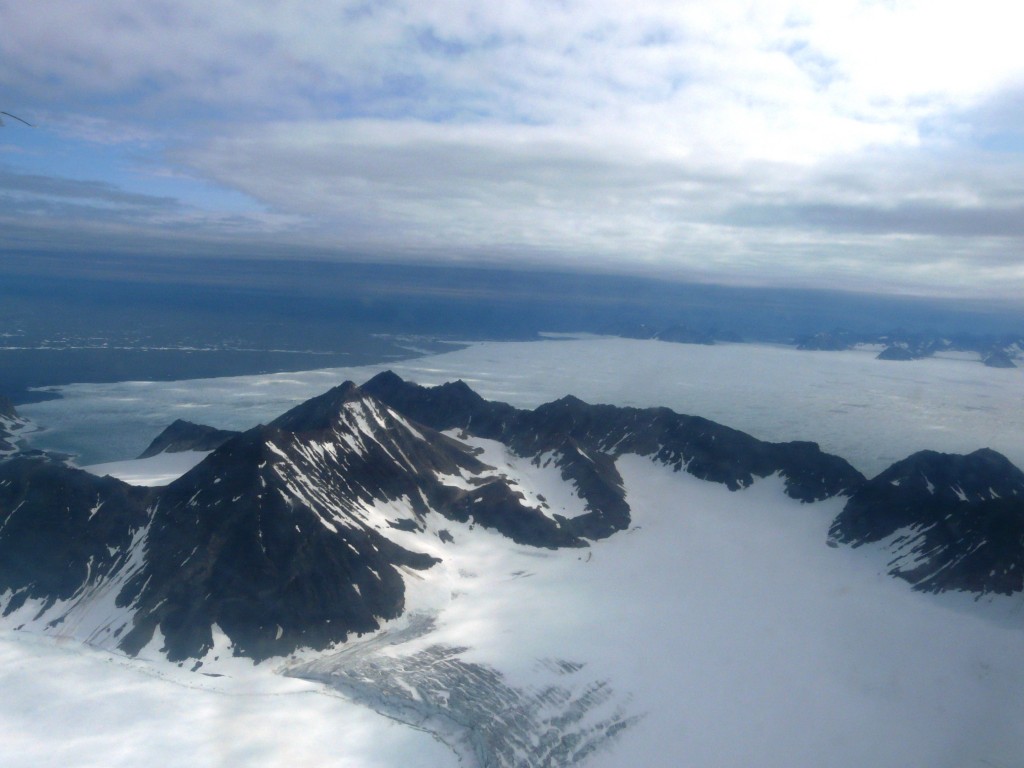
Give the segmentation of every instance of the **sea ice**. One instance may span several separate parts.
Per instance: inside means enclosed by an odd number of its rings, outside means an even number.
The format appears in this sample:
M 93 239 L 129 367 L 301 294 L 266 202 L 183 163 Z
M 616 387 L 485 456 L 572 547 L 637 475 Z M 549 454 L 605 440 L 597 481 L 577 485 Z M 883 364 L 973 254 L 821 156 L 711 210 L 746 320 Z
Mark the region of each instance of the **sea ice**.
M 389 366 L 404 378 L 428 385 L 461 378 L 485 397 L 529 408 L 571 393 L 587 401 L 639 406 L 667 406 L 679 412 L 703 416 L 771 441 L 813 440 L 827 451 L 841 455 L 870 477 L 921 448 L 964 453 L 989 446 L 1024 467 L 1024 370 L 992 369 L 967 360 L 937 358 L 904 362 L 878 361 L 870 351 L 812 352 L 777 346 L 749 344 L 690 345 L 611 338 L 587 338 L 515 342 L 478 343 L 456 351 L 392 364 L 283 374 L 173 382 L 125 382 L 113 384 L 77 384 L 53 389 L 63 397 L 19 408 L 45 430 L 30 437 L 35 445 L 79 454 L 80 463 L 115 461 L 138 455 L 156 434 L 178 417 L 222 428 L 245 429 L 269 421 L 292 406 L 348 379 L 361 383 Z

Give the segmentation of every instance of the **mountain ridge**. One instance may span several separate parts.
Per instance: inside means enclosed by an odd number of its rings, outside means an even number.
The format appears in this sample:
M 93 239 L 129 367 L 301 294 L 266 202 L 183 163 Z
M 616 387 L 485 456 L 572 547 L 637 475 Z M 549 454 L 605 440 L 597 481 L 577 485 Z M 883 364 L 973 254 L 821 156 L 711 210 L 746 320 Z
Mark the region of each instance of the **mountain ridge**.
M 616 460 L 627 453 L 736 491 L 777 474 L 788 496 L 805 504 L 840 496 L 848 499 L 829 531 L 829 545 L 879 547 L 895 556 L 889 572 L 926 591 L 964 590 L 982 594 L 1024 591 L 1024 473 L 988 448 L 966 456 L 919 452 L 868 480 L 847 463 L 810 442 L 769 443 L 706 419 L 661 409 L 592 405 L 570 395 L 528 411 L 485 399 L 461 381 L 425 388 L 385 371 L 360 387 L 349 381 L 294 407 L 267 424 L 228 437 L 197 465 L 165 487 L 148 489 L 94 476 L 44 457 L 20 456 L 0 462 L 0 593 L 3 616 L 76 632 L 85 639 L 135 656 L 158 638 L 171 661 L 200 660 L 214 647 L 216 630 L 226 633 L 235 653 L 258 660 L 287 655 L 301 648 L 324 649 L 375 629 L 405 611 L 405 579 L 440 562 L 415 544 L 427 541 L 440 554 L 453 539 L 446 522 L 482 526 L 525 546 L 547 549 L 582 548 L 631 528 L 631 510 Z M 572 508 L 551 506 L 542 495 L 529 493 L 511 469 L 484 447 L 490 441 L 507 451 L 510 460 L 558 481 L 575 501 Z M 204 438 L 210 429 L 190 425 L 179 431 Z

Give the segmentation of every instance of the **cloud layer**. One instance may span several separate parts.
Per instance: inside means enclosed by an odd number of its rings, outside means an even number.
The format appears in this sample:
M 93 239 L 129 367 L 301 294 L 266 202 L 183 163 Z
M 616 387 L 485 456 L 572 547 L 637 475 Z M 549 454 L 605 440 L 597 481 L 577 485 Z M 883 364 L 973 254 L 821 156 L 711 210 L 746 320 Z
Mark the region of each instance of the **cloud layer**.
M 376 253 L 393 257 L 528 261 L 559 266 L 663 273 L 708 280 L 1011 298 L 1024 294 L 1022 241 L 1024 69 L 1016 33 L 1019 12 L 1009 2 L 867 2 L 645 2 L 638 6 L 596 2 L 473 4 L 462 2 L 189 3 L 55 0 L 44 5 L 0 1 L 0 82 L 12 111 L 42 125 L 46 140 L 2 128 L 0 191 L 20 220 L 44 229 L 60 218 L 39 199 L 106 211 L 85 217 L 95 229 L 110 224 L 152 234 L 173 227 L 191 236 Z M 118 172 L 77 162 L 86 151 L 109 157 Z M 92 184 L 92 202 L 75 192 L 75 184 Z

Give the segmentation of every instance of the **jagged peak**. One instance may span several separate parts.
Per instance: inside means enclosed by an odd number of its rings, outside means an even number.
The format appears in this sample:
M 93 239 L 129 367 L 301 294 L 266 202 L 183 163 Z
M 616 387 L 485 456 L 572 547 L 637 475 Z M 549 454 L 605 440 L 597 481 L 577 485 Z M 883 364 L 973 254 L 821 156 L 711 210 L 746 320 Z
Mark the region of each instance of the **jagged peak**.
M 388 369 L 377 374 L 364 383 L 363 387 L 368 390 L 400 387 L 408 383 L 392 370 Z
M 560 405 L 566 407 L 574 407 L 585 406 L 588 404 L 581 399 L 573 395 L 569 394 L 562 397 L 552 402 L 552 405 Z
M 369 398 L 353 381 L 346 381 L 324 393 L 300 404 L 270 422 L 268 426 L 285 431 L 294 432 L 316 431 L 330 428 L 336 421 L 345 404 Z
M 175 452 L 191 450 L 207 451 L 215 449 L 239 433 L 229 430 L 223 430 L 210 426 L 196 423 L 181 419 L 176 419 L 153 440 L 139 458 L 148 458 L 166 452 Z
M 535 412 L 540 414 L 561 412 L 566 411 L 573 412 L 592 407 L 588 403 L 573 395 L 566 395 L 558 399 L 545 403 L 537 407 Z
M 362 391 L 375 396 L 385 396 L 389 394 L 395 394 L 405 391 L 430 392 L 449 397 L 461 401 L 484 402 L 484 398 L 461 379 L 430 387 L 402 379 L 399 375 L 389 369 L 376 375 L 362 385 Z
M 482 396 L 474 390 L 462 379 L 458 379 L 452 382 L 446 382 L 438 387 L 438 390 L 449 393 L 456 393 L 471 397 L 475 400 L 483 400 Z

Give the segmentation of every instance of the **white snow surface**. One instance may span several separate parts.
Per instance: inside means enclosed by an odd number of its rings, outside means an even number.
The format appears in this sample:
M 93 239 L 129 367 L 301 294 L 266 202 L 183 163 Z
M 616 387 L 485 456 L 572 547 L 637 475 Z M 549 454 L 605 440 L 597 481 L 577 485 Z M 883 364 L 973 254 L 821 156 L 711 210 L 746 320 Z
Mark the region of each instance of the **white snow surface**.
M 545 552 L 507 544 L 491 532 L 448 524 L 456 543 L 428 548 L 413 533 L 401 541 L 446 559 L 410 586 L 409 607 L 437 611 L 438 630 L 388 652 L 409 655 L 432 644 L 472 646 L 464 658 L 500 669 L 511 683 L 529 687 L 552 682 L 538 659 L 571 660 L 626 698 L 625 709 L 643 718 L 584 765 L 605 768 L 627 765 L 711 768 L 815 766 L 894 768 L 911 765 L 946 767 L 1018 764 L 1024 753 L 1024 721 L 1018 716 L 1024 692 L 1024 601 L 1020 596 L 975 603 L 956 595 L 925 596 L 883 573 L 885 564 L 872 551 L 825 547 L 826 532 L 843 499 L 805 506 L 785 496 L 779 478 L 768 478 L 738 493 L 631 455 L 618 460 L 634 513 L 634 527 L 582 551 Z
M 549 518 L 560 515 L 569 519 L 586 513 L 586 503 L 579 495 L 575 483 L 563 480 L 560 469 L 556 466 L 557 456 L 550 451 L 534 459 L 518 457 L 500 442 L 468 435 L 458 430 L 450 430 L 444 433 L 478 451 L 476 458 L 493 469 L 482 472 L 477 478 L 502 477 L 514 492 L 521 494 L 525 505 L 537 509 Z M 465 489 L 472 489 L 474 485 L 461 476 L 441 475 L 442 483 Z
M 438 768 L 452 764 L 449 750 L 428 734 L 407 727 L 327 693 L 321 686 L 276 675 L 269 669 L 239 664 L 223 677 L 209 677 L 150 660 L 135 660 L 27 633 L 4 632 L 0 638 L 0 761 L 4 768 L 39 768 L 46 765 L 73 768 L 135 768 L 154 765 L 163 768 L 198 768 L 319 766 L 323 768 Z
M 132 485 L 145 486 L 159 486 L 168 484 L 187 472 L 202 461 L 211 451 L 182 451 L 169 453 L 165 452 L 148 458 L 109 462 L 81 467 L 86 471 L 98 476 L 109 475 Z
M 583 664 L 578 674 L 613 691 L 612 704 L 640 719 L 580 765 L 715 768 L 816 766 L 851 768 L 1010 766 L 1024 762 L 1024 598 L 923 595 L 885 574 L 887 557 L 876 550 L 825 547 L 827 529 L 845 500 L 803 505 L 783 495 L 780 478 L 767 478 L 738 493 L 628 454 L 617 461 L 633 512 L 633 527 L 583 550 L 546 551 L 519 546 L 491 531 L 427 515 L 426 533 L 387 531 L 398 544 L 443 558 L 428 572 L 407 571 L 407 614 L 376 635 L 345 646 L 377 663 L 413 658 L 436 647 L 463 648 L 460 659 L 497 670 L 509 687 L 528 692 L 554 684 L 551 659 Z M 741 345 L 709 347 L 601 339 L 485 345 L 394 366 L 398 374 L 428 384 L 461 377 L 485 396 L 530 407 L 570 392 L 593 402 L 668 406 L 709 417 L 771 439 L 814 439 L 871 472 L 921 447 L 963 451 L 989 445 L 1021 461 L 1021 371 L 991 369 L 958 359 L 888 363 L 859 352 L 823 353 Z M 254 667 L 223 650 L 196 674 L 156 660 L 157 639 L 143 660 L 127 660 L 72 643 L 7 632 L 0 636 L 0 741 L 4 765 L 168 765 L 473 766 L 424 733 L 338 697 L 325 687 L 278 677 L 272 661 Z M 87 385 L 65 388 L 64 413 L 96 403 L 103 414 L 135 387 L 166 424 L 180 415 L 177 392 L 193 389 L 190 402 L 207 402 L 216 426 L 245 428 L 349 377 L 361 383 L 377 369 L 351 370 L 164 385 Z M 499 445 L 482 445 L 506 474 L 514 470 L 526 498 L 554 494 L 552 468 L 510 466 Z M 410 514 L 401 500 L 365 512 L 382 520 Z M 433 630 L 402 636 L 417 615 L 433 617 Z M 405 677 L 395 681 L 415 703 L 428 696 Z M 268 414 L 256 416 L 260 393 L 273 392 Z M 460 738 L 424 717 L 450 745 Z M 455 541 L 442 543 L 438 530 L 446 529 Z
M 378 663 L 419 654 L 432 647 L 468 647 L 461 659 L 499 671 L 508 685 L 528 692 L 556 682 L 547 659 L 581 664 L 585 679 L 610 686 L 614 704 L 640 720 L 580 765 L 598 768 L 628 765 L 711 768 L 816 766 L 894 768 L 916 764 L 939 768 L 1016 764 L 1024 754 L 1024 721 L 1018 715 L 1024 688 L 1024 603 L 1019 596 L 975 603 L 956 595 L 924 596 L 882 573 L 884 565 L 872 551 L 825 547 L 826 530 L 842 499 L 806 506 L 784 496 L 780 479 L 771 477 L 737 493 L 632 455 L 618 461 L 634 511 L 633 527 L 585 550 L 544 551 L 515 545 L 494 532 L 428 515 L 428 529 L 447 528 L 455 540 L 447 545 L 434 536 L 394 530 L 396 541 L 443 558 L 443 563 L 424 573 L 408 572 L 407 616 L 388 624 L 382 634 L 397 633 L 415 614 L 435 617 L 434 631 L 369 651 Z M 141 662 L 9 633 L 0 637 L 5 698 L 0 708 L 0 737 L 19 745 L 20 764 L 126 765 L 148 761 L 164 765 L 295 764 L 293 754 L 325 766 L 456 766 L 456 758 L 420 733 L 331 696 L 326 688 L 277 680 L 273 662 L 254 667 L 223 649 L 201 669 L 225 675 L 211 679 L 155 660 L 156 640 Z M 172 763 L 158 756 L 175 741 Z M 458 736 L 437 728 L 450 744 Z

